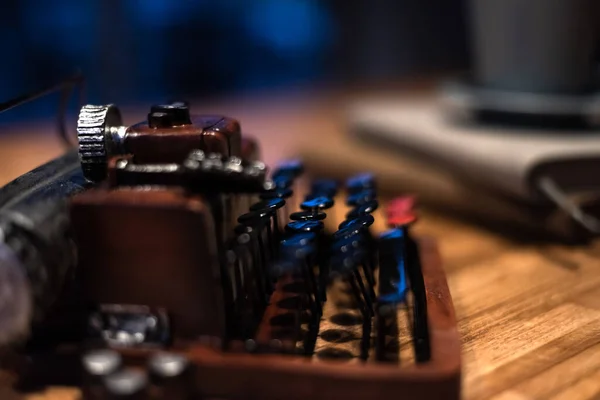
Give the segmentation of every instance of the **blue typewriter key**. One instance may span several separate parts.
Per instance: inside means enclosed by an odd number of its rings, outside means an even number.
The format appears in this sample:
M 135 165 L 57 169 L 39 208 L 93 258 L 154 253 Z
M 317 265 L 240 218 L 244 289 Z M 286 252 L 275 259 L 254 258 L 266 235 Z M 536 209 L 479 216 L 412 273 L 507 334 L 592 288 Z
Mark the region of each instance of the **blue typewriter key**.
M 322 220 L 326 218 L 326 214 L 322 212 L 300 211 L 299 212 L 295 212 L 291 214 L 290 215 L 290 219 L 293 221 L 320 220 Z
M 360 226 L 364 228 L 366 228 L 370 226 L 374 223 L 374 218 L 373 216 L 369 214 L 365 214 L 353 219 L 343 221 L 338 227 L 339 230 L 346 228 L 350 226 Z
M 272 176 L 279 174 L 290 174 L 296 177 L 300 175 L 304 171 L 304 167 L 303 163 L 299 160 L 289 160 L 281 163 L 277 166 Z
M 364 204 L 372 200 L 376 199 L 376 192 L 370 189 L 368 189 L 355 193 L 348 196 L 346 202 L 347 205 L 356 207 Z
M 305 200 L 305 201 L 301 203 L 300 208 L 307 211 L 315 211 L 322 210 L 330 208 L 333 206 L 334 202 L 332 199 L 324 196 L 320 196 L 309 200 Z
M 289 232 L 299 233 L 302 232 L 315 232 L 317 233 L 322 231 L 324 227 L 323 222 L 319 221 L 311 220 L 309 221 L 292 221 L 286 225 L 286 230 Z
M 377 200 L 371 200 L 361 205 L 356 207 L 352 210 L 346 214 L 346 219 L 353 219 L 359 216 L 372 213 L 377 209 L 379 205 Z
M 311 188 L 311 194 L 316 194 L 322 196 L 330 197 L 334 197 L 338 190 L 338 184 L 335 180 L 327 179 L 319 179 L 312 182 Z
M 366 189 L 375 189 L 375 179 L 373 174 L 369 173 L 363 173 L 350 177 L 346 182 L 346 188 L 349 193 L 354 193 L 359 192 Z
M 280 189 L 284 188 L 288 188 L 292 186 L 294 182 L 294 180 L 293 176 L 289 175 L 279 175 L 273 177 L 272 180 L 276 188 Z

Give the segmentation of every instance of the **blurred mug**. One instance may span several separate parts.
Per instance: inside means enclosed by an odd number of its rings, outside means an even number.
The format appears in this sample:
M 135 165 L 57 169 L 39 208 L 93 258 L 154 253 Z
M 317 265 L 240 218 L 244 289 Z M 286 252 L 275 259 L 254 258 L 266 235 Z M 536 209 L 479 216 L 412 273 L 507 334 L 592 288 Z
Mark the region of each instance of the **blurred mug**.
M 571 94 L 585 93 L 596 89 L 596 53 L 598 42 L 598 0 L 469 0 L 469 9 L 474 61 L 474 78 L 476 83 L 487 88 L 503 90 L 540 93 Z

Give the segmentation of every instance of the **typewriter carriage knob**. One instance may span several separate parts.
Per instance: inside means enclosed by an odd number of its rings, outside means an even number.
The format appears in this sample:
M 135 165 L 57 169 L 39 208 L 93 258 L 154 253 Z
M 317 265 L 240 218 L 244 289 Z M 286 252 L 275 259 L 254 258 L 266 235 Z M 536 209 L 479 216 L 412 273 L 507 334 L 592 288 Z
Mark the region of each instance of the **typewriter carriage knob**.
M 79 155 L 83 172 L 86 179 L 95 182 L 101 181 L 106 177 L 108 160 L 111 154 L 118 154 L 123 153 L 123 140 L 127 127 L 123 125 L 120 109 L 110 103 L 109 105 L 86 105 L 81 108 L 78 119 L 77 126 L 77 132 L 79 144 Z

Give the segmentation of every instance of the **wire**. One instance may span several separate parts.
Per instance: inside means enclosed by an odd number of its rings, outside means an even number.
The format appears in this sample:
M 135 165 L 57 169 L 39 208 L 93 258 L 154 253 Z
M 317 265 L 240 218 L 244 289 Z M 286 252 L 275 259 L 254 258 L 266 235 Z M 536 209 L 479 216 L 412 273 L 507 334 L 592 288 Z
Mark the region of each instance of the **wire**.
M 79 93 L 79 103 L 82 104 L 84 99 L 84 84 L 85 80 L 82 74 L 78 71 L 72 76 L 58 83 L 40 90 L 16 97 L 5 102 L 0 103 L 0 114 L 22 105 L 36 100 L 49 94 L 60 91 L 60 96 L 57 119 L 57 128 L 59 136 L 67 147 L 73 147 L 78 145 L 74 135 L 69 135 L 66 126 L 66 114 L 70 98 L 75 88 L 77 88 Z

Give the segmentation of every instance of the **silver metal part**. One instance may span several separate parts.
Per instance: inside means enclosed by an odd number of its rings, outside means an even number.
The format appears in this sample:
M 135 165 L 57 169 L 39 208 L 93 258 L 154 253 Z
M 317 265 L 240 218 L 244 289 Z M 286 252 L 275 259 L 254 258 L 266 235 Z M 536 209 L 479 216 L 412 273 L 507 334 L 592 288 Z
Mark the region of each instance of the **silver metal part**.
M 87 353 L 82 357 L 82 363 L 86 371 L 90 374 L 96 376 L 106 376 L 115 372 L 121 367 L 122 361 L 120 354 L 116 351 L 105 349 L 101 349 L 99 350 L 94 350 Z
M 169 325 L 168 318 L 164 310 L 155 310 L 151 311 L 148 307 L 143 306 L 111 304 L 109 305 L 101 305 L 99 311 L 90 315 L 89 320 L 89 326 L 93 335 L 102 339 L 109 345 L 117 347 L 156 346 L 164 343 L 167 339 L 169 335 Z
M 131 369 L 127 369 L 120 372 L 110 375 L 105 378 L 105 383 L 107 391 L 111 394 L 122 396 L 135 394 L 141 392 L 146 386 L 148 382 L 147 375 L 142 371 Z
M 162 377 L 174 377 L 179 375 L 189 366 L 189 361 L 183 355 L 172 353 L 158 353 L 151 357 L 149 364 L 150 369 L 153 373 Z
M 107 165 L 110 154 L 119 154 L 123 152 L 123 143 L 125 136 L 126 128 L 123 124 L 121 114 L 118 108 L 113 105 L 84 105 L 80 111 L 77 126 L 77 132 L 79 143 L 79 154 L 84 176 L 89 180 L 95 182 L 103 180 L 106 176 Z

